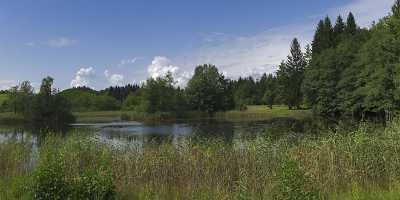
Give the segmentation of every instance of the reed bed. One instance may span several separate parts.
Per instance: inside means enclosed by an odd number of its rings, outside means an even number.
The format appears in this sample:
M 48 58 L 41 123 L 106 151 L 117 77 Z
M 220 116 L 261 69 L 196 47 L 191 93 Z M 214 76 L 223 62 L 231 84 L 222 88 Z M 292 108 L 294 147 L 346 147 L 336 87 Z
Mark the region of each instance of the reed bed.
M 32 175 L 38 169 L 55 159 L 63 165 L 63 177 L 67 180 L 78 180 L 83 172 L 89 169 L 95 170 L 102 174 L 109 174 L 112 178 L 117 199 L 398 199 L 400 192 L 400 122 L 389 123 L 386 128 L 372 128 L 365 123 L 353 131 L 338 129 L 334 131 L 328 131 L 315 135 L 296 135 L 290 134 L 277 138 L 266 135 L 239 144 L 227 144 L 222 141 L 207 139 L 189 138 L 177 143 L 151 143 L 138 148 L 131 146 L 114 146 L 95 139 L 88 134 L 74 133 L 67 137 L 49 136 L 42 142 L 38 151 L 36 164 L 30 164 L 32 156 L 31 145 L 10 140 L 0 144 L 0 199 L 30 199 L 34 197 L 30 189 L 35 185 Z

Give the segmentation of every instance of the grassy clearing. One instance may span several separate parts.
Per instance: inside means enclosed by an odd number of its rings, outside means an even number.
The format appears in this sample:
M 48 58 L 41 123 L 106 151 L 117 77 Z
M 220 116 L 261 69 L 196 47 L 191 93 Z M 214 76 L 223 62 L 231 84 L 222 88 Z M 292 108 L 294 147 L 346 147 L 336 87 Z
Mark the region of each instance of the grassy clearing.
M 216 113 L 216 119 L 222 119 L 230 121 L 249 121 L 266 120 L 270 120 L 276 118 L 292 118 L 301 120 L 311 116 L 311 111 L 307 110 L 289 110 L 287 106 L 273 106 L 273 110 L 264 105 L 257 105 L 253 106 L 247 106 L 247 110 L 243 111 L 239 111 L 235 110 L 235 111 L 220 112 Z
M 152 122 L 163 121 L 174 121 L 178 119 L 205 119 L 210 117 L 206 113 L 198 112 L 189 112 L 181 113 L 178 117 L 176 114 L 166 113 L 153 113 L 155 114 L 140 113 L 129 111 L 98 111 L 94 112 L 75 112 L 73 113 L 78 123 L 83 123 L 110 122 L 124 120 Z M 233 121 L 237 122 L 244 121 L 256 121 L 269 120 L 277 118 L 292 118 L 301 120 L 311 116 L 311 111 L 307 110 L 290 110 L 284 106 L 274 106 L 272 110 L 265 106 L 248 106 L 247 111 L 235 111 L 237 110 L 216 113 L 215 118 L 219 120 Z M 10 112 L 2 113 L 0 111 L 0 123 L 18 123 L 23 122 L 22 116 Z
M 205 119 L 210 117 L 206 113 L 198 112 L 185 112 L 178 115 L 170 113 L 157 113 L 151 114 L 145 113 L 141 113 L 129 111 L 103 111 L 99 112 L 77 112 L 73 114 L 77 117 L 77 122 L 81 123 L 100 122 L 104 122 L 117 121 L 123 119 L 123 120 L 144 121 L 152 122 L 156 121 L 173 121 L 179 119 Z M 223 112 L 219 112 L 215 114 L 215 118 L 219 120 L 234 121 L 238 122 L 243 121 L 256 121 L 269 120 L 277 118 L 290 118 L 297 119 L 301 120 L 311 116 L 311 111 L 307 110 L 290 110 L 285 106 L 274 106 L 273 109 L 270 109 L 266 106 L 262 106 L 259 105 L 255 106 L 248 106 L 248 109 L 245 111 L 235 111 L 237 110 Z
M 397 199 L 400 192 L 400 123 L 396 122 L 383 129 L 377 129 L 362 125 L 355 131 L 347 132 L 339 128 L 337 133 L 325 132 L 317 136 L 288 136 L 278 139 L 273 139 L 268 136 L 261 136 L 239 146 L 228 144 L 214 140 L 204 140 L 188 139 L 173 145 L 169 143 L 146 145 L 144 149 L 110 146 L 81 133 L 76 133 L 66 138 L 55 136 L 46 138 L 39 150 L 39 166 L 29 166 L 30 154 L 30 145 L 9 141 L 0 145 L 0 199 L 21 199 L 24 195 L 33 193 L 28 189 L 38 184 L 32 176 L 36 174 L 38 169 L 45 169 L 53 163 L 63 163 L 58 177 L 66 183 L 82 180 L 82 175 L 85 171 L 94 170 L 99 174 L 110 174 L 118 199 L 301 199 Z M 54 181 L 50 175 L 40 179 L 42 184 Z
M 102 122 L 108 122 L 117 121 L 121 120 L 122 111 L 99 111 L 95 112 L 77 112 L 73 113 L 76 118 L 76 121 L 79 123 L 83 123 Z

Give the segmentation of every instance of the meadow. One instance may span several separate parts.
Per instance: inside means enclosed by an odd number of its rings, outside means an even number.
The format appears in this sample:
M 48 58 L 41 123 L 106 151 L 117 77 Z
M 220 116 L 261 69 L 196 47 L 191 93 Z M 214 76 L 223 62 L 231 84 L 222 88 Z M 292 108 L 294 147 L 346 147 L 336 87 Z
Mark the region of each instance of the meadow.
M 89 196 L 96 199 L 306 199 L 397 199 L 400 194 L 400 134 L 400 120 L 381 128 L 364 123 L 354 129 L 345 129 L 341 127 L 315 135 L 297 135 L 288 133 L 283 136 L 273 138 L 269 135 L 264 135 L 240 144 L 227 144 L 216 139 L 189 138 L 177 144 L 165 143 L 148 144 L 142 148 L 136 148 L 132 146 L 114 146 L 89 137 L 90 132 L 75 132 L 66 137 L 50 134 L 42 141 L 39 150 L 32 149 L 32 144 L 8 140 L 0 144 L 0 199 L 48 199 L 83 198 L 80 194 Z
M 312 115 L 311 110 L 289 110 L 286 106 L 274 105 L 272 110 L 267 107 L 269 106 L 261 105 L 249 105 L 246 110 L 242 111 L 234 110 L 214 113 L 216 114 L 211 118 L 207 113 L 192 111 L 188 111 L 179 114 L 167 113 L 143 113 L 131 111 L 108 111 L 86 112 L 75 112 L 74 115 L 78 123 L 105 122 L 116 121 L 121 120 L 153 122 L 163 121 L 188 120 L 192 119 L 196 120 L 203 119 L 212 118 L 219 120 L 236 122 L 245 121 L 257 121 L 270 120 L 278 118 L 289 118 L 301 120 L 311 117 Z

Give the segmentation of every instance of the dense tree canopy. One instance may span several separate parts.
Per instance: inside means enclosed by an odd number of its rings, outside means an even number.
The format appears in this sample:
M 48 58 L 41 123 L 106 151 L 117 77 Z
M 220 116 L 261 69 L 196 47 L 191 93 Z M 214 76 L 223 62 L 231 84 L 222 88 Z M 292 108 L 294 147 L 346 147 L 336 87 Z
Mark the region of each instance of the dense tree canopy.
M 201 65 L 196 68 L 194 74 L 190 81 L 188 83 L 186 90 L 186 94 L 189 102 L 192 107 L 192 109 L 206 112 L 211 114 L 212 113 L 221 110 L 226 110 L 230 100 L 229 99 L 227 83 L 228 82 L 224 77 L 218 70 L 216 66 L 212 65 Z

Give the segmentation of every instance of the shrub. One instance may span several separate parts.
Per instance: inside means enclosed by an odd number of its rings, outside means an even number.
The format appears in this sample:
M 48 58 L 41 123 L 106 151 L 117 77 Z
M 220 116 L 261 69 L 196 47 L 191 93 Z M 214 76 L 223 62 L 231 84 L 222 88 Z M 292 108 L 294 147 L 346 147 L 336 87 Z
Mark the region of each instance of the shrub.
M 55 157 L 44 161 L 40 167 L 36 170 L 34 174 L 33 185 L 33 199 L 40 200 L 55 200 L 68 199 L 71 191 L 70 185 L 67 181 L 65 177 L 65 166 L 61 158 Z
M 274 194 L 274 199 L 279 200 L 316 200 L 321 199 L 318 191 L 313 185 L 311 181 L 309 176 L 302 170 L 297 162 L 290 159 L 284 161 L 279 178 L 279 182 L 277 186 L 278 187 L 275 196 Z
M 110 173 L 105 173 L 101 174 L 95 170 L 87 170 L 80 176 L 78 180 L 74 186 L 74 199 L 85 199 L 90 200 L 88 199 L 99 200 L 108 200 L 115 199 L 116 193 L 113 179 Z

